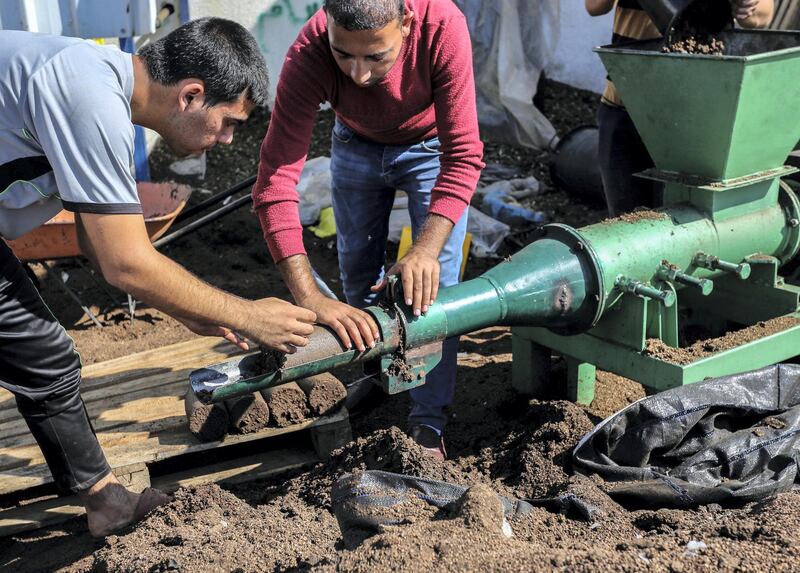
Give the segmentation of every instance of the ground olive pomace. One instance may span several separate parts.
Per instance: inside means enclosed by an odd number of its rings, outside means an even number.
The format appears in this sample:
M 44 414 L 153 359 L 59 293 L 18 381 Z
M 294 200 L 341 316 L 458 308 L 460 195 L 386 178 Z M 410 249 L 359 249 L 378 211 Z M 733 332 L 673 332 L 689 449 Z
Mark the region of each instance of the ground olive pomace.
M 613 218 L 604 219 L 601 223 L 604 224 L 611 224 L 619 222 L 632 223 L 637 223 L 646 220 L 664 220 L 669 219 L 669 215 L 666 213 L 658 211 L 646 209 L 638 209 L 631 212 L 622 214 Z
M 795 317 L 785 316 L 766 321 L 761 321 L 752 326 L 730 332 L 723 336 L 706 340 L 697 341 L 685 348 L 675 348 L 667 345 L 659 339 L 648 339 L 643 354 L 674 364 L 683 365 L 691 363 L 697 360 L 723 351 L 728 350 L 782 331 L 795 326 L 800 322 Z
M 262 390 L 261 393 L 269 408 L 271 422 L 280 427 L 287 427 L 305 420 L 310 416 L 310 412 L 307 401 L 306 395 L 300 387 L 294 382 L 289 383 Z
M 309 408 L 313 416 L 318 416 L 332 413 L 339 409 L 344 403 L 347 396 L 347 392 L 340 380 L 329 372 L 296 381 L 298 385 L 306 395 Z
M 260 393 L 255 393 L 227 400 L 224 403 L 229 415 L 231 432 L 241 434 L 247 434 L 256 432 L 267 427 L 270 419 L 270 409 Z
M 223 404 L 203 404 L 196 397 L 190 387 L 186 393 L 184 400 L 185 409 L 189 430 L 196 437 L 202 441 L 215 441 L 223 438 L 227 431 L 229 424 L 229 419 L 227 410 Z
M 709 37 L 688 36 L 663 47 L 662 51 L 666 53 L 675 53 L 692 54 L 715 55 L 720 56 L 724 54 L 725 50 L 725 45 L 723 41 L 717 38 Z

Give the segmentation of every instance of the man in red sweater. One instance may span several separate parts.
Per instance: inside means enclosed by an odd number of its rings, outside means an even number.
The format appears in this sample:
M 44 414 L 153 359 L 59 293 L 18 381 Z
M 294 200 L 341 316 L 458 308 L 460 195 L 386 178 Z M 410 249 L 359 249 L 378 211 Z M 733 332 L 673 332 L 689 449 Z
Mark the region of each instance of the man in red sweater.
M 253 191 L 254 203 L 268 247 L 298 304 L 317 313 L 318 321 L 332 328 L 347 347 L 373 346 L 378 335 L 377 324 L 359 308 L 375 303 L 386 285 L 386 275 L 400 274 L 406 303 L 418 317 L 434 303 L 439 286 L 457 284 L 466 225 L 466 210 L 483 166 L 476 109 L 471 47 L 465 18 L 451 0 L 326 0 L 323 8 L 308 21 L 289 50 L 282 69 L 268 133 L 262 145 L 258 179 Z M 327 299 L 316 286 L 303 244 L 296 187 L 306 157 L 317 110 L 327 100 L 336 114 L 331 153 L 332 199 L 337 228 L 338 257 L 347 304 Z M 442 434 L 447 418 L 444 409 L 452 402 L 455 383 L 457 338 L 444 342 L 442 361 L 428 376 L 426 385 L 411 391 L 412 405 L 408 430 L 413 439 L 441 458 L 445 455 Z M 406 256 L 384 274 L 389 217 L 397 189 L 408 194 L 414 244 Z

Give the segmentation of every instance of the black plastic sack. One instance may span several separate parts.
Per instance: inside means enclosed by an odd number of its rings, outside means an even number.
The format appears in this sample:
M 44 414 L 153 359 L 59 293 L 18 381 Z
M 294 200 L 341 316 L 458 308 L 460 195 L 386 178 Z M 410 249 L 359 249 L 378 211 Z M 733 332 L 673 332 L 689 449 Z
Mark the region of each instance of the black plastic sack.
M 616 501 L 627 507 L 695 506 L 700 504 L 730 501 L 755 501 L 790 489 L 799 481 L 800 439 L 800 366 L 784 364 L 680 387 L 638 401 L 602 422 L 583 438 L 573 452 L 573 468 L 584 475 L 597 474 L 607 481 L 622 483 L 613 487 L 609 493 Z
M 377 530 L 383 525 L 397 525 L 405 520 L 402 511 L 394 512 L 379 511 L 383 509 L 400 508 L 412 497 L 423 501 L 439 509 L 454 511 L 457 503 L 468 488 L 440 481 L 374 470 L 370 470 L 353 474 L 347 474 L 335 482 L 332 491 L 332 507 L 341 531 L 345 533 L 352 529 Z M 510 518 L 527 513 L 532 507 L 524 501 L 498 496 L 503 505 L 505 517 Z

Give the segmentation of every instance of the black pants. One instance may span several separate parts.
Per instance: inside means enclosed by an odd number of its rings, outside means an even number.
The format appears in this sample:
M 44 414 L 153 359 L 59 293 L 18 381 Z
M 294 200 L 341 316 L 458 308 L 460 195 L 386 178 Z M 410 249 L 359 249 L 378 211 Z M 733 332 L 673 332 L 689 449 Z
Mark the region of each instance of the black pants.
M 601 103 L 598 108 L 597 119 L 599 130 L 599 145 L 598 156 L 609 215 L 613 217 L 633 210 L 636 206 L 653 207 L 660 203 L 660 184 L 632 175 L 650 168 L 654 165 L 627 111 L 623 108 L 614 107 Z
M 80 360 L 71 339 L 46 306 L 18 260 L 4 242 L 0 239 L 0 385 L 14 394 L 18 408 L 41 449 L 56 484 L 64 492 L 78 492 L 89 488 L 107 474 L 110 470 L 90 422 L 79 389 L 81 378 Z

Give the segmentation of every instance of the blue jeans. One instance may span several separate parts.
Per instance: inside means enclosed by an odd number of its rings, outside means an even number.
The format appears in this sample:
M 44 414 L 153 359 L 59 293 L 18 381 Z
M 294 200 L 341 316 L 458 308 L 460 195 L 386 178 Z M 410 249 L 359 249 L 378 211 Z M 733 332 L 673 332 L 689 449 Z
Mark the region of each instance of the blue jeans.
M 383 145 L 363 139 L 337 120 L 333 128 L 331 153 L 332 201 L 337 231 L 337 242 L 340 272 L 347 304 L 360 308 L 377 303 L 382 294 L 369 291 L 384 275 L 389 218 L 397 189 L 408 194 L 408 206 L 412 227 L 412 236 L 415 240 L 427 217 L 431 193 L 440 170 L 438 137 L 412 145 Z M 455 388 L 458 340 L 456 336 L 443 342 L 442 361 L 428 374 L 425 385 L 410 391 L 412 406 L 408 424 L 425 424 L 442 431 L 448 419 L 444 409 L 452 403 Z M 458 284 L 462 255 L 462 248 L 467 226 L 467 211 L 454 226 L 440 256 L 440 288 Z

